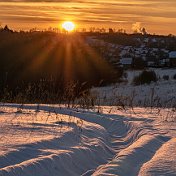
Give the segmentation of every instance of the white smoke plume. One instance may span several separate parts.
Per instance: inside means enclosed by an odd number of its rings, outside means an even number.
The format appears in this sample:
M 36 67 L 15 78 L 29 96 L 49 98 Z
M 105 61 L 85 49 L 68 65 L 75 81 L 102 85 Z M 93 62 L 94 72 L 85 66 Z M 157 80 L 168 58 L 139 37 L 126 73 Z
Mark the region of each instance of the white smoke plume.
M 132 25 L 132 31 L 135 33 L 140 33 L 141 31 L 142 26 L 141 28 L 141 22 L 137 22 L 133 24 Z

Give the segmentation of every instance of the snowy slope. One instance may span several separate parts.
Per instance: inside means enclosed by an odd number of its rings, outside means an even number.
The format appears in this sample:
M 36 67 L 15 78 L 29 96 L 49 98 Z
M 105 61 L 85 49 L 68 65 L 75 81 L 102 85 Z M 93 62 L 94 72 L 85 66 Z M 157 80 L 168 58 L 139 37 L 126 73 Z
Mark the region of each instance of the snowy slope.
M 124 82 L 115 84 L 115 85 L 104 87 L 97 87 L 92 89 L 91 92 L 97 99 L 96 103 L 100 103 L 102 105 L 112 106 L 113 105 L 123 104 L 128 106 L 132 104 L 133 106 L 144 107 L 153 106 L 172 107 L 176 105 L 176 94 L 175 90 L 176 86 L 176 80 L 172 78 L 176 73 L 176 69 L 168 69 L 164 70 L 160 69 L 154 69 L 159 80 L 150 84 L 139 85 L 137 86 L 133 85 L 133 81 L 134 77 L 139 75 L 142 71 L 127 71 L 127 75 L 128 75 Z M 167 75 L 169 76 L 169 80 L 164 80 L 162 76 Z
M 109 107 L 102 107 L 103 114 L 96 113 L 95 110 L 79 110 L 69 109 L 53 105 L 40 105 L 40 112 L 36 112 L 37 105 L 26 105 L 22 111 L 17 113 L 17 109 L 18 105 L 11 104 L 7 104 L 0 107 L 0 140 L 0 176 L 77 176 L 82 175 L 86 176 L 93 175 L 95 176 L 100 175 L 141 176 L 176 175 L 176 152 L 175 148 L 176 142 L 176 122 L 167 122 L 156 115 L 155 111 L 149 112 L 142 108 L 138 108 L 133 114 L 129 111 L 120 111 L 115 108 Z

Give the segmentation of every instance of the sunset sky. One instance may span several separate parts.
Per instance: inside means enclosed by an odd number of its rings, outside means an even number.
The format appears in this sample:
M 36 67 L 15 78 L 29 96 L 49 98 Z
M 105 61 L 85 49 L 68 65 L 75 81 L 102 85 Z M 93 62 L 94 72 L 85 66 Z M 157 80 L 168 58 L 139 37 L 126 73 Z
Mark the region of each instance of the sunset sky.
M 8 24 L 11 28 L 16 29 L 27 29 L 31 28 L 36 27 L 40 29 L 48 28 L 49 26 L 56 27 L 60 25 L 62 21 L 66 21 L 70 20 L 75 22 L 79 28 L 86 27 L 86 28 L 95 27 L 102 27 L 109 28 L 107 27 L 118 28 L 125 28 L 128 32 L 132 32 L 132 25 L 137 24 L 145 27 L 149 33 L 166 34 L 176 34 L 176 0 L 44 0 L 10 0 L 6 1 L 4 0 L 0 0 L 0 23 L 3 25 Z

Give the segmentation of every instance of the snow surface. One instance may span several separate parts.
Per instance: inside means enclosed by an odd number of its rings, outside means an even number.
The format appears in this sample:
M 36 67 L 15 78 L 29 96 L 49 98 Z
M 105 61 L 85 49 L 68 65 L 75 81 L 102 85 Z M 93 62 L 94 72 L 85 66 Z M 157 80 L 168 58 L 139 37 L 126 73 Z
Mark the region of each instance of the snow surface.
M 18 109 L 19 105 L 11 104 L 3 104 L 0 108 L 0 176 L 79 176 L 102 175 L 106 176 L 110 175 L 127 176 L 176 176 L 176 121 L 165 121 L 163 117 L 168 113 L 169 109 L 161 109 L 159 114 L 157 109 L 138 108 L 126 110 L 120 110 L 116 107 L 110 107 L 106 106 L 102 107 L 102 113 L 97 113 L 97 109 L 88 110 L 74 109 L 68 109 L 62 106 L 56 105 L 40 105 L 38 112 L 37 105 L 25 105 L 22 110 Z
M 96 103 L 100 103 L 102 105 L 119 105 L 134 106 L 143 107 L 154 106 L 156 107 L 161 106 L 167 108 L 173 107 L 176 106 L 176 80 L 172 78 L 176 73 L 176 69 L 152 69 L 152 68 L 149 70 L 154 70 L 159 78 L 160 78 L 158 82 L 154 82 L 150 84 L 147 84 L 136 86 L 132 84 L 134 77 L 139 75 L 142 71 L 127 71 L 127 77 L 125 81 L 125 82 L 115 84 L 115 85 L 104 87 L 100 87 L 92 88 L 91 93 L 96 97 L 97 101 Z M 163 78 L 164 74 L 169 76 L 169 80 L 163 80 Z

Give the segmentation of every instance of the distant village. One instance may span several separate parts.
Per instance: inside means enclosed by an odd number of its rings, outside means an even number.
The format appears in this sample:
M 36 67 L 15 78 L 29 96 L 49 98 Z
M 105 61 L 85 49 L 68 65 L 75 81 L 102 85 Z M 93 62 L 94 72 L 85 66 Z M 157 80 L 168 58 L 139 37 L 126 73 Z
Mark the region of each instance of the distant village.
M 127 69 L 134 68 L 138 69 L 148 67 L 164 68 L 165 67 L 169 68 L 176 67 L 176 48 L 175 50 L 176 44 L 176 40 L 174 36 L 172 37 L 159 37 L 151 36 L 151 34 L 148 38 L 147 36 L 148 35 L 140 37 L 142 36 L 137 37 L 138 35 L 133 36 L 133 42 L 134 40 L 137 44 L 132 43 L 132 45 L 128 45 L 115 39 L 116 36 L 114 34 L 114 39 L 109 40 L 108 42 L 107 38 L 107 36 L 103 38 L 102 37 L 92 36 L 87 37 L 87 44 L 96 49 L 103 58 L 106 59 L 116 67 L 122 67 Z M 173 46 L 171 47 L 169 49 L 169 46 Z M 119 44 L 119 43 L 123 43 L 124 44 Z

